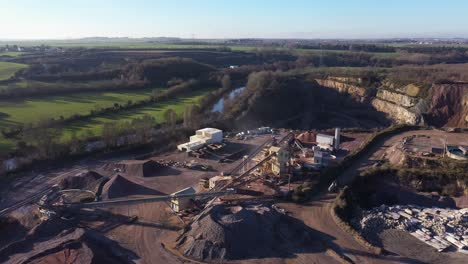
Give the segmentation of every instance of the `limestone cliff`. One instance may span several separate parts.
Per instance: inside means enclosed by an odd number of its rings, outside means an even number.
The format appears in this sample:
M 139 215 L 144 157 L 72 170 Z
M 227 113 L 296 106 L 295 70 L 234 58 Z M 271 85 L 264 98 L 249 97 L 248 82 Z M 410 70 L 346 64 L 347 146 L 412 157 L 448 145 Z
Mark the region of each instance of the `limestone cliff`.
M 404 93 L 408 89 L 403 89 L 397 90 L 398 92 L 380 88 L 377 89 L 377 94 L 373 94 L 374 89 L 366 88 L 355 85 L 356 81 L 351 84 L 347 83 L 348 78 L 330 77 L 329 78 L 316 80 L 320 85 L 338 90 L 339 92 L 351 94 L 353 97 L 358 98 L 360 102 L 368 101 L 377 111 L 385 113 L 390 119 L 397 123 L 418 124 L 422 124 L 424 121 L 422 114 L 425 110 L 426 106 L 425 102 L 419 98 L 407 95 L 410 93 Z M 414 89 L 412 89 L 411 95 L 415 94 Z
M 317 82 L 322 86 L 329 87 L 337 90 L 342 93 L 347 93 L 360 98 L 364 98 L 370 94 L 370 89 L 368 89 L 344 82 L 340 81 L 336 81 L 337 77 L 331 77 L 327 79 L 316 79 Z
M 383 89 L 379 89 L 376 96 L 381 99 L 385 100 L 394 104 L 405 107 L 412 107 L 416 105 L 419 100 L 418 99 L 404 94 L 398 93 Z
M 423 120 L 420 114 L 414 112 L 403 106 L 387 101 L 378 98 L 374 98 L 371 102 L 372 105 L 377 111 L 384 112 L 388 115 L 390 119 L 394 120 L 397 123 L 403 123 L 417 125 L 415 124 L 420 124 Z

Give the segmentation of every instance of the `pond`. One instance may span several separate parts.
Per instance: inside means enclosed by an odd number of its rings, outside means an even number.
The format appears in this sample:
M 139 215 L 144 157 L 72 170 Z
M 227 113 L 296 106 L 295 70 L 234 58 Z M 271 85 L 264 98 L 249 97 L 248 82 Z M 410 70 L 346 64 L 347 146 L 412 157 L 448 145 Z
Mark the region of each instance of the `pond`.
M 224 100 L 227 99 L 232 99 L 240 95 L 245 88 L 246 87 L 239 87 L 230 92 L 227 96 L 224 96 L 217 101 L 214 105 L 211 111 L 212 112 L 218 112 L 223 113 L 224 109 Z

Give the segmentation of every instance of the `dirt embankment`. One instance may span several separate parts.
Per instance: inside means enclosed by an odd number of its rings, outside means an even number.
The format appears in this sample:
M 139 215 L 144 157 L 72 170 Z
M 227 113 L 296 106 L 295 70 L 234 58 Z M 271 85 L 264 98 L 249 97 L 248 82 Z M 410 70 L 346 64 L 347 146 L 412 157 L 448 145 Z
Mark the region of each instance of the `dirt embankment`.
M 442 85 L 433 85 L 431 94 L 429 110 L 426 119 L 429 124 L 440 127 L 468 127 L 468 84 L 444 84 Z
M 78 228 L 73 228 L 64 230 L 54 237 L 47 239 L 34 233 L 29 236 L 27 240 L 18 241 L 0 250 L 0 260 L 4 263 L 63 263 L 81 263 L 85 264 L 90 263 L 133 263 L 137 256 L 132 252 L 121 247 L 115 242 L 95 231 Z
M 23 234 L 9 241 L 0 248 L 0 263 L 62 263 L 131 263 L 138 258 L 133 252 L 119 246 L 117 242 L 111 240 L 101 233 L 90 229 L 85 229 L 78 227 L 80 219 L 76 218 L 69 220 L 64 220 L 59 217 L 55 217 L 46 221 L 39 223 L 28 230 L 24 230 Z M 10 222 L 8 227 L 18 227 L 18 223 Z M 28 223 L 24 222 L 24 218 L 18 221 L 26 228 Z M 6 233 L 2 232 L 2 236 Z

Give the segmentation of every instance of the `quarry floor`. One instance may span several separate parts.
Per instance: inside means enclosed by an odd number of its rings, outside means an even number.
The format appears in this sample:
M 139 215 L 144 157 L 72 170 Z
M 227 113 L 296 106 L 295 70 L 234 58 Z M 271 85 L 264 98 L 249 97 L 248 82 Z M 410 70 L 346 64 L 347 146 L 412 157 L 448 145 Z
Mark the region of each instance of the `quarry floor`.
M 295 258 L 285 259 L 248 259 L 238 263 L 339 263 L 343 261 L 338 256 L 349 258 L 355 263 L 435 263 L 445 255 L 432 252 L 430 248 L 421 247 L 420 250 L 406 250 L 398 245 L 418 245 L 416 239 L 410 236 L 398 235 L 387 235 L 384 244 L 385 248 L 396 254 L 383 256 L 372 253 L 336 224 L 330 212 L 330 207 L 336 195 L 332 193 L 321 193 L 305 204 L 300 204 L 280 202 L 278 206 L 290 212 L 291 216 L 301 221 L 316 232 L 317 238 L 317 249 L 296 253 Z M 122 246 L 134 252 L 141 258 L 139 263 L 187 263 L 191 262 L 181 256 L 177 256 L 170 249 L 171 243 L 178 235 L 183 222 L 174 214 L 166 203 L 149 203 L 143 204 L 117 207 L 108 209 L 114 213 L 130 216 L 137 215 L 139 219 L 135 223 L 111 226 L 102 230 L 108 237 L 118 242 Z M 2 199 L 0 203 L 0 210 L 5 208 L 59 182 L 61 178 L 87 170 L 95 170 L 106 176 L 113 176 L 112 172 L 100 170 L 104 164 L 121 159 L 129 159 L 129 157 L 114 158 L 109 159 L 95 160 L 85 160 L 73 165 L 39 174 L 31 173 L 9 185 L 1 186 Z M 130 178 L 135 182 L 163 193 L 168 194 L 189 186 L 198 188 L 198 183 L 201 178 L 214 176 L 223 171 L 228 171 L 238 164 L 241 160 L 231 163 L 219 163 L 214 159 L 199 159 L 191 157 L 187 157 L 185 153 L 171 152 L 151 158 L 155 160 L 168 160 L 179 161 L 194 160 L 202 164 L 212 166 L 214 170 L 209 172 L 176 168 L 173 174 L 146 178 Z M 436 130 L 418 130 L 405 132 L 389 138 L 375 145 L 368 155 L 362 157 L 339 177 L 339 183 L 343 185 L 352 181 L 354 177 L 380 160 L 388 159 L 392 162 L 398 162 L 402 155 L 398 147 L 404 137 L 416 134 L 429 135 L 436 137 L 447 137 L 451 144 L 461 144 L 468 145 L 468 134 L 446 133 Z M 346 142 L 349 153 L 364 142 L 370 134 L 358 134 L 355 141 Z M 238 141 L 239 144 L 259 145 L 271 136 L 264 135 L 248 141 Z M 455 255 L 450 263 L 457 263 L 459 256 Z M 429 254 L 435 258 L 428 258 Z

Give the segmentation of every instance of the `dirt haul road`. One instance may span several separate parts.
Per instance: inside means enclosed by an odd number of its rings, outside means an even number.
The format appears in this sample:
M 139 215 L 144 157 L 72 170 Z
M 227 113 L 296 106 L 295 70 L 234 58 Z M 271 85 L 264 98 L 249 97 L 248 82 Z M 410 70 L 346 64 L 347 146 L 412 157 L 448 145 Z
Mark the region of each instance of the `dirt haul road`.
M 417 260 L 401 256 L 383 256 L 374 253 L 356 241 L 353 237 L 338 226 L 331 213 L 331 206 L 337 194 L 332 193 L 322 193 L 314 198 L 308 203 L 301 205 L 290 203 L 281 203 L 279 206 L 292 213 L 292 216 L 301 220 L 308 226 L 324 235 L 320 239 L 330 248 L 342 256 L 346 256 L 355 263 L 412 263 L 417 262 Z M 413 135 L 427 135 L 441 138 L 447 135 L 452 142 L 464 143 L 468 138 L 467 134 L 447 134 L 445 132 L 434 130 L 416 130 L 414 131 L 409 131 L 383 139 L 365 155 L 354 163 L 354 164 L 338 177 L 338 181 L 342 186 L 350 183 L 360 172 L 365 170 L 371 166 L 377 161 L 385 158 L 399 160 L 393 156 L 401 155 L 397 147 L 405 137 Z

